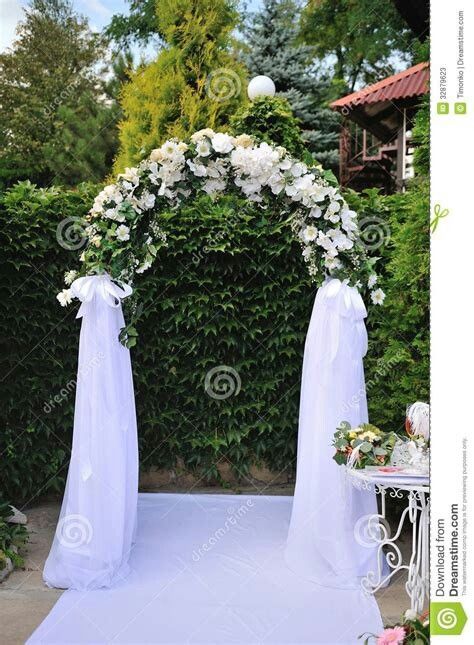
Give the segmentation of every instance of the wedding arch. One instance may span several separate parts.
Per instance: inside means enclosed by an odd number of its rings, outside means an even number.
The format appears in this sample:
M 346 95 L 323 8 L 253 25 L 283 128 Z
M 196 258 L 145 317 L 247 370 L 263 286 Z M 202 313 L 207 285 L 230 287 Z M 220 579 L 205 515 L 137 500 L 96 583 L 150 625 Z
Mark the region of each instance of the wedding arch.
M 331 437 L 342 418 L 355 425 L 368 419 L 362 359 L 368 347 L 364 319 L 367 313 L 360 292 L 367 292 L 374 304 L 382 304 L 384 296 L 359 234 L 356 213 L 349 208 L 331 174 L 291 157 L 284 148 L 255 141 L 245 133 L 236 137 L 207 129 L 194 133 L 188 142 L 169 140 L 134 168 L 128 168 L 98 194 L 88 215 L 80 269 L 66 272 L 66 287 L 57 297 L 64 307 L 77 297 L 82 303 L 77 316 L 82 319 L 72 453 L 64 499 L 54 541 L 43 574 L 49 586 L 83 590 L 113 586 L 128 574 L 128 561 L 136 528 L 138 476 L 137 430 L 129 348 L 136 342 L 135 329 L 125 325 L 121 307 L 122 298 L 135 299 L 133 288 L 136 276 L 149 270 L 168 237 L 161 214 L 187 203 L 203 192 L 214 198 L 233 192 L 254 203 L 256 208 L 278 210 L 298 241 L 310 275 L 318 290 L 306 340 L 301 393 L 296 487 L 285 560 L 292 569 L 321 584 L 354 589 L 374 553 L 355 538 L 353 528 L 359 518 L 374 511 L 374 497 L 346 486 L 341 470 L 331 460 Z M 78 533 L 82 536 L 79 548 L 70 548 Z

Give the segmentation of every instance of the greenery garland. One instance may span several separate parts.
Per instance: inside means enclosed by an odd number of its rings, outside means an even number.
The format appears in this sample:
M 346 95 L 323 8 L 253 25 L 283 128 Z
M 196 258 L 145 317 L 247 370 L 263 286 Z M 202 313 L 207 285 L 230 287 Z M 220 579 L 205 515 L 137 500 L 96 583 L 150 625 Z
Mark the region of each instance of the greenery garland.
M 385 295 L 376 285 L 378 279 L 373 267 L 375 260 L 368 258 L 365 247 L 358 233 L 357 214 L 349 208 L 339 191 L 334 176 L 318 167 L 310 167 L 289 155 L 285 148 L 263 142 L 257 143 L 250 135 L 242 134 L 235 137 L 205 128 L 193 134 L 189 142 L 169 140 L 136 167 L 130 168 L 118 176 L 116 183 L 106 186 L 97 196 L 89 213 L 84 231 L 86 245 L 80 256 L 81 269 L 66 272 L 65 281 L 68 286 L 79 276 L 107 273 L 116 281 L 133 285 L 136 277 L 151 267 L 160 248 L 167 244 L 167 232 L 164 228 L 165 214 L 206 193 L 214 199 L 226 194 L 243 196 L 259 208 L 277 210 L 298 241 L 312 281 L 319 286 L 329 277 L 337 278 L 364 291 L 368 289 L 373 303 L 382 305 Z M 65 289 L 57 295 L 61 305 L 66 306 L 74 298 L 71 289 Z

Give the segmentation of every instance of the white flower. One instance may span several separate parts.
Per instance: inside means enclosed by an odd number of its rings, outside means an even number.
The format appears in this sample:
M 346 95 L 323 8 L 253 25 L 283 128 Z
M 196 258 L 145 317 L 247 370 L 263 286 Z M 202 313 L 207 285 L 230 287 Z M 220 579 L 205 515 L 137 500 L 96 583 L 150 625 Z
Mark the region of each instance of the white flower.
M 309 215 L 311 217 L 317 218 L 321 217 L 322 213 L 321 208 L 320 208 L 316 206 L 310 210 Z
M 340 260 L 335 257 L 334 257 L 330 254 L 325 254 L 325 263 L 324 261 L 325 266 L 329 271 L 333 271 L 341 267 L 342 266 Z
M 407 609 L 405 612 L 404 616 L 405 620 L 412 621 L 417 619 L 417 614 L 414 610 L 410 609 Z
M 377 289 L 371 293 L 371 298 L 373 303 L 377 305 L 382 305 L 384 301 L 385 297 L 385 293 L 382 291 L 383 290 L 379 288 Z
M 161 150 L 163 154 L 167 157 L 173 157 L 178 150 L 178 145 L 176 142 L 171 140 L 168 140 L 161 146 Z
M 303 235 L 302 233 L 303 238 L 306 243 L 314 241 L 317 238 L 318 234 L 318 230 L 315 226 L 309 225 L 303 230 Z
M 139 206 L 144 210 L 149 210 L 154 207 L 156 198 L 154 194 L 149 192 L 150 191 L 145 190 L 142 195 L 139 201 Z
M 330 213 L 335 213 L 339 211 L 340 210 L 340 206 L 339 202 L 335 201 L 331 201 L 327 209 Z
M 254 143 L 253 138 L 249 135 L 245 134 L 241 134 L 234 138 L 234 144 L 236 147 L 239 146 L 245 148 L 251 147 Z
M 69 289 L 65 289 L 58 293 L 56 297 L 63 308 L 72 302 L 73 296 L 72 291 Z
M 203 177 L 207 175 L 207 170 L 205 165 L 197 163 L 193 163 L 192 161 L 188 159 L 187 164 L 193 173 L 196 177 Z
M 373 432 L 369 430 L 361 434 L 357 437 L 361 440 L 364 440 L 369 442 L 372 443 L 379 438 L 378 435 Z
M 64 280 L 65 284 L 69 286 L 73 283 L 76 278 L 78 272 L 74 270 L 70 270 L 65 273 Z
M 126 226 L 122 224 L 116 229 L 115 234 L 118 240 L 124 242 L 129 240 L 130 238 L 129 231 L 130 231 L 129 227 Z
M 217 133 L 212 137 L 211 142 L 213 147 L 216 152 L 224 154 L 229 153 L 234 147 L 232 141 L 232 137 L 227 134 L 223 133 Z
M 307 172 L 307 165 L 301 162 L 297 162 L 292 165 L 290 170 L 292 175 L 295 177 L 299 177 L 303 175 Z
M 357 221 L 356 223 L 357 216 L 355 212 L 350 210 L 346 207 L 340 211 L 340 215 L 342 223 L 342 227 L 346 232 L 350 233 L 357 230 Z
M 196 143 L 206 137 L 210 139 L 215 135 L 214 131 L 210 128 L 206 128 L 200 130 L 196 132 L 190 137 L 192 142 Z
M 210 195 L 217 194 L 215 193 L 222 192 L 226 187 L 226 182 L 223 180 L 214 179 L 210 179 L 203 183 L 202 187 L 203 191 Z
M 149 159 L 152 162 L 162 162 L 165 156 L 162 150 L 160 149 L 153 149 L 150 154 Z
M 210 156 L 208 155 L 211 153 L 211 149 L 209 143 L 204 139 L 202 139 L 197 142 L 196 147 L 196 152 L 197 156 L 202 157 Z
M 376 274 L 373 274 L 369 276 L 367 284 L 368 288 L 371 289 L 374 287 L 377 282 L 378 278 Z
M 152 262 L 149 260 L 145 260 L 141 265 L 137 267 L 136 272 L 136 273 L 141 274 L 145 272 L 147 270 L 152 266 Z
M 125 172 L 118 175 L 119 177 L 125 179 L 124 184 L 129 190 L 128 186 L 134 187 L 138 185 L 139 181 L 138 169 L 136 167 L 130 168 L 126 167 Z
M 291 168 L 292 164 L 291 158 L 288 156 L 287 156 L 283 158 L 279 164 L 279 168 L 284 171 L 287 170 L 289 170 Z
M 117 209 L 119 208 L 108 208 L 104 213 L 104 217 L 110 219 L 120 222 L 122 222 L 125 220 L 125 216 Z
M 306 246 L 303 250 L 302 254 L 304 258 L 308 258 L 311 254 L 311 250 L 312 250 L 310 246 Z

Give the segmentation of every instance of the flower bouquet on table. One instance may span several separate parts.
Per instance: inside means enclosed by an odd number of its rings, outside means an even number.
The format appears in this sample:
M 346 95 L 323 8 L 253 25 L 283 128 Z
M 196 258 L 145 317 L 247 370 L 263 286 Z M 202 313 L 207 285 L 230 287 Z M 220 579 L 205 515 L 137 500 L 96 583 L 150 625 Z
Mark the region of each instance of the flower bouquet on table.
M 427 614 L 419 616 L 412 610 L 407 610 L 401 623 L 385 629 L 380 635 L 370 634 L 364 634 L 358 638 L 365 638 L 363 645 L 428 645 L 430 642 L 430 633 L 429 620 Z
M 338 427 L 334 435 L 333 445 L 336 451 L 333 457 L 337 464 L 360 469 L 370 466 L 383 466 L 389 463 L 393 449 L 397 441 L 397 435 L 392 432 L 384 432 L 372 424 L 363 423 L 353 429 L 348 421 L 343 421 Z

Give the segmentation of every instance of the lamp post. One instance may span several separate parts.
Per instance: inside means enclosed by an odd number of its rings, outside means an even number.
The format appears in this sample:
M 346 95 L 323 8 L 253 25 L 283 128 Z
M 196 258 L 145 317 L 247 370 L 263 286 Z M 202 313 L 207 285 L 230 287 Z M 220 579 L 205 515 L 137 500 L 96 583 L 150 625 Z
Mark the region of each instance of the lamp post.
M 276 90 L 275 85 L 273 81 L 270 77 L 263 75 L 258 75 L 250 80 L 247 90 L 248 95 L 251 101 L 260 96 L 274 96 Z

